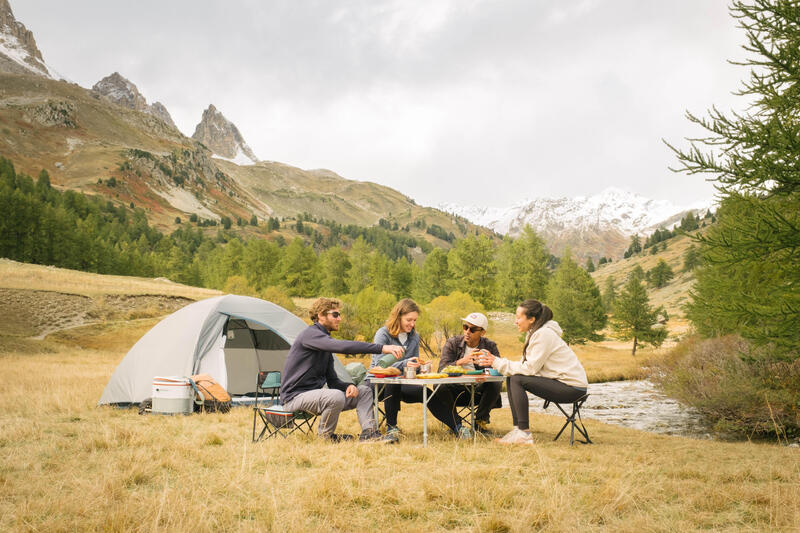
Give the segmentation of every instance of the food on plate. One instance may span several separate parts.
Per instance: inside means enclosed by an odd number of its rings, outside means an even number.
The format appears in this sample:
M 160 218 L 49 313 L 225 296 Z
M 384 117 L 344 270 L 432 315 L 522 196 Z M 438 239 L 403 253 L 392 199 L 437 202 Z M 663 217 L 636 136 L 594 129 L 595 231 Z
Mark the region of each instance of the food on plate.
M 427 374 L 421 374 L 417 375 L 417 379 L 433 379 L 444 378 L 448 377 L 448 375 L 444 373 L 429 373 Z
M 368 372 L 375 376 L 384 377 L 393 376 L 397 376 L 401 373 L 399 369 L 395 367 L 389 367 L 385 368 L 379 367 L 372 367 Z
M 442 369 L 443 374 L 444 373 L 451 374 L 462 374 L 467 373 L 465 369 L 459 366 L 451 365 L 449 365 Z

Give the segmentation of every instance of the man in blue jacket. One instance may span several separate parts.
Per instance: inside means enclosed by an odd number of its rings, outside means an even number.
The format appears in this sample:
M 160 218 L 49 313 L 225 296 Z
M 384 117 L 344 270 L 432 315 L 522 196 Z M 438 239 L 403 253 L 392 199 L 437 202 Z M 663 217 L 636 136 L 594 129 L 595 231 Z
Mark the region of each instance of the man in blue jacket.
M 280 397 L 284 408 L 291 411 L 304 410 L 321 416 L 318 431 L 321 436 L 335 442 L 352 439 L 351 435 L 335 434 L 340 411 L 356 408 L 362 431 L 359 440 L 394 442 L 398 439 L 393 436 L 382 436 L 375 426 L 372 389 L 364 384 L 358 386 L 339 380 L 335 370 L 333 353 L 359 354 L 366 353 L 390 353 L 399 359 L 404 351 L 398 346 L 332 339 L 329 332 L 338 330 L 342 317 L 340 310 L 341 303 L 338 299 L 320 298 L 313 303 L 309 313 L 313 324 L 300 333 L 291 347 L 283 371 Z

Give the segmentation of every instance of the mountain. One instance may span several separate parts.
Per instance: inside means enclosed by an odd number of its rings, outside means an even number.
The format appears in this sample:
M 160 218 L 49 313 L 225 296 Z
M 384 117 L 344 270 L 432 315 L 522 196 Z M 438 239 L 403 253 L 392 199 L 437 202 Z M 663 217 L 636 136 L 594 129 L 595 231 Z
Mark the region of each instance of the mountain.
M 0 72 L 6 72 L 20 74 L 33 74 L 54 79 L 59 77 L 46 65 L 40 51 L 37 47 L 33 34 L 20 22 L 15 19 L 8 0 L 0 0 Z
M 240 165 L 245 165 L 258 163 L 258 159 L 244 140 L 237 127 L 227 119 L 212 104 L 203 113 L 201 121 L 196 128 L 192 138 L 200 142 L 211 150 L 216 156 Z
M 713 205 L 710 201 L 682 207 L 674 205 L 666 201 L 653 200 L 615 188 L 609 188 L 594 196 L 569 198 L 541 198 L 525 201 L 508 208 L 465 207 L 452 204 L 443 204 L 438 207 L 445 211 L 459 215 L 476 224 L 484 226 L 503 234 L 515 236 L 528 224 L 545 239 L 553 253 L 559 254 L 568 246 L 579 257 L 583 257 L 620 256 L 627 246 L 631 235 L 651 233 L 659 227 L 670 227 L 679 221 L 688 212 L 704 211 Z
M 135 84 L 119 74 L 118 71 L 104 78 L 98 82 L 92 87 L 92 91 L 102 96 L 108 100 L 118 105 L 146 113 L 154 116 L 162 120 L 168 125 L 175 129 L 177 129 L 168 111 L 164 105 L 158 102 L 148 106 L 146 99 L 139 91 Z

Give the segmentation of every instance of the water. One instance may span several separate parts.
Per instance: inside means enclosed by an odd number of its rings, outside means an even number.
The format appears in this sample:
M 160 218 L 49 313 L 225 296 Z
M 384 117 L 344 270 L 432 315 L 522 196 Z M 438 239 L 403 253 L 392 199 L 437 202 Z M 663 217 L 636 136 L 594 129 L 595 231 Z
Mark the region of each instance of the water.
M 653 383 L 647 380 L 595 383 L 589 384 L 589 398 L 581 409 L 581 414 L 583 418 L 596 420 L 610 424 L 656 433 L 706 439 L 712 438 L 710 431 L 702 424 L 700 415 L 696 410 L 685 406 L 659 392 Z M 554 406 L 550 406 L 546 411 L 542 409 L 543 401 L 539 398 L 529 394 L 531 413 L 560 414 Z M 503 406 L 508 407 L 507 396 L 503 392 Z

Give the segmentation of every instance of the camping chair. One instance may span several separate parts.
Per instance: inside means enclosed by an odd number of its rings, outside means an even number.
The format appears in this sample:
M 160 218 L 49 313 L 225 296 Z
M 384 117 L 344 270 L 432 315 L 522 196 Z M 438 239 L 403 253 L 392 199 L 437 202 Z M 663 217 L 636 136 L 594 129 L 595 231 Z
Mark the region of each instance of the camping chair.
M 281 374 L 278 370 L 270 372 L 259 372 L 258 376 L 254 408 L 253 429 L 253 442 L 279 435 L 285 438 L 295 432 L 311 434 L 317 415 L 304 411 L 285 411 L 279 403 L 279 397 L 281 382 Z M 261 425 L 257 434 L 257 424 L 260 419 Z M 259 400 L 265 401 L 266 405 L 260 405 Z
M 570 445 L 572 446 L 575 439 L 574 437 L 575 429 L 586 439 L 578 441 L 587 444 L 592 443 L 588 435 L 588 433 L 582 421 L 580 413 L 580 409 L 588 397 L 588 393 L 583 396 L 572 403 L 572 410 L 570 414 L 562 408 L 561 404 L 545 399 L 543 409 L 547 409 L 550 403 L 554 403 L 566 418 L 565 422 L 561 429 L 553 440 L 557 440 L 568 425 L 571 426 Z

